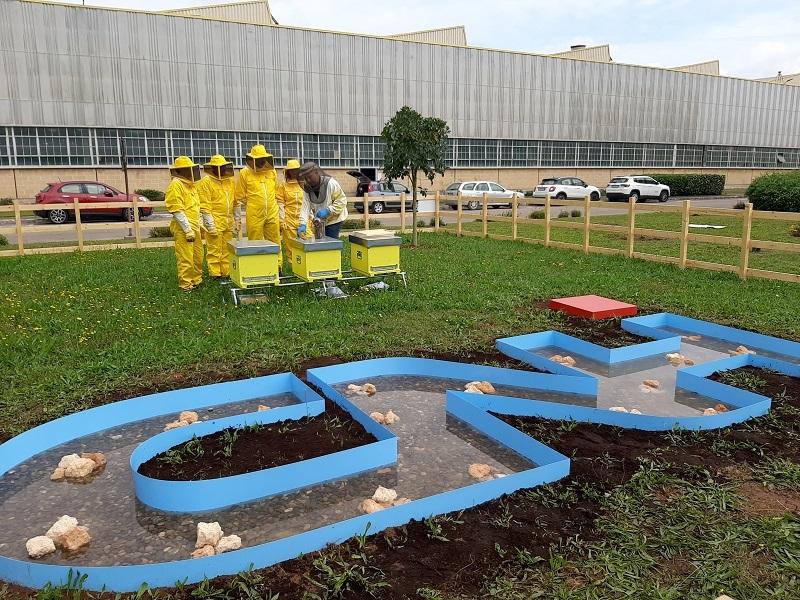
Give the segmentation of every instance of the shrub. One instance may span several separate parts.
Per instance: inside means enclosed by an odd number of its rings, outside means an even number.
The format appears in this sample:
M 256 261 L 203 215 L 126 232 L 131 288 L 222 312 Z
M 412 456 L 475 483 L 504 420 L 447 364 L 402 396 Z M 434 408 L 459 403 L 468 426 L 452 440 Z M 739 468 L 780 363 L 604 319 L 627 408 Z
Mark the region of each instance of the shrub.
M 145 197 L 154 202 L 159 202 L 164 201 L 164 192 L 158 190 L 150 189 L 136 189 L 135 193 Z
M 10 244 L 9 243 L 7 237 L 1 234 L 0 235 L 0 247 L 6 246 Z
M 793 171 L 784 173 L 774 173 L 763 175 L 755 179 L 747 189 L 746 195 L 756 210 L 762 210 L 786 212 L 800 212 L 800 171 Z
M 545 211 L 543 210 L 535 210 L 530 213 L 529 219 L 544 219 L 545 217 Z
M 558 215 L 558 218 L 566 218 L 570 216 L 570 214 L 568 210 L 561 210 Z
M 436 225 L 436 218 L 432 217 L 428 225 L 430 227 L 435 227 Z M 444 227 L 447 225 L 446 224 L 440 216 L 439 221 L 439 225 L 440 227 Z
M 0 206 L 9 206 L 13 204 L 13 199 L 11 198 L 6 197 L 4 198 L 0 198 Z
M 570 216 L 573 217 L 580 217 L 582 216 L 582 212 L 581 211 L 577 209 L 574 209 L 570 211 Z
M 725 176 L 712 174 L 652 174 L 648 176 L 670 187 L 671 196 L 684 196 L 721 195 L 725 186 Z
M 794 237 L 800 237 L 800 224 L 792 224 L 789 229 L 789 234 Z
M 746 207 L 746 203 L 742 201 L 738 201 L 733 207 L 735 209 L 745 209 Z
M 172 233 L 169 227 L 154 227 L 150 229 L 149 236 L 151 238 L 172 238 Z
M 342 230 L 359 230 L 364 229 L 364 222 L 362 218 L 357 220 L 347 220 L 343 222 L 342 226 Z M 369 228 L 381 228 L 381 221 L 373 219 L 369 219 Z

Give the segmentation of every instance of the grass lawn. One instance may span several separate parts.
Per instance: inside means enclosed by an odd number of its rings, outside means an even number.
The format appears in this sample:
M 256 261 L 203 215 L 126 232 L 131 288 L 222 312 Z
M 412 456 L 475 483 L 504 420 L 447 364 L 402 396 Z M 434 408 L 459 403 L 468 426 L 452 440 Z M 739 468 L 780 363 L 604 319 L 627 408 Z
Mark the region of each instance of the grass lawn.
M 491 350 L 497 337 L 559 327 L 560 317 L 541 304 L 550 297 L 594 293 L 636 303 L 643 312 L 665 310 L 800 340 L 800 288 L 795 284 L 760 280 L 740 281 L 735 275 L 556 249 L 511 242 L 422 233 L 420 248 L 403 250 L 403 263 L 410 276 L 410 288 L 382 293 L 359 293 L 344 301 L 318 300 L 302 290 L 281 290 L 270 302 L 234 308 L 213 281 L 190 295 L 177 290 L 172 250 L 126 250 L 0 259 L 0 359 L 4 376 L 0 407 L 0 441 L 44 421 L 103 402 L 153 391 L 293 369 L 320 358 L 356 359 L 397 354 L 466 353 Z M 800 499 L 800 466 L 790 449 L 800 447 L 800 398 L 784 398 L 775 413 L 740 427 L 740 434 L 657 434 L 636 455 L 616 456 L 629 445 L 614 428 L 576 429 L 570 423 L 546 427 L 525 421 L 521 426 L 593 468 L 585 478 L 578 473 L 558 483 L 430 523 L 408 525 L 408 551 L 433 528 L 441 531 L 443 557 L 465 535 L 474 519 L 497 521 L 497 541 L 458 577 L 480 577 L 467 595 L 448 585 L 420 584 L 408 598 L 439 598 L 708 599 L 727 591 L 737 600 L 800 597 L 800 522 L 794 514 L 751 512 L 740 480 L 721 473 L 723 467 L 740 465 L 747 484 Z M 261 572 L 158 594 L 164 598 L 269 598 L 268 590 L 307 589 L 309 598 L 399 597 L 381 583 L 396 584 L 408 575 L 393 568 L 398 541 L 378 534 Z M 568 535 L 541 537 L 550 525 L 521 517 L 559 508 L 571 517 L 558 524 Z M 571 451 L 578 435 L 601 441 L 602 452 Z M 678 460 L 687 448 L 698 448 L 697 464 Z M 425 558 L 414 555 L 401 564 L 413 571 Z M 42 598 L 68 598 L 63 589 L 41 592 Z M 0 584 L 0 598 L 18 598 L 19 593 Z M 336 596 L 332 590 L 344 581 L 346 593 Z M 282 591 L 280 599 L 304 596 Z M 524 536 L 508 537 L 517 528 Z
M 726 246 L 690 240 L 688 248 L 688 259 L 738 266 L 740 258 L 740 245 Z M 761 250 L 751 253 L 749 265 L 753 268 L 800 274 L 800 253 L 795 253 L 770 250 Z M 800 238 L 789 235 L 789 221 L 753 220 L 751 240 L 774 241 L 797 244 L 800 249 Z M 689 229 L 690 233 L 740 238 L 742 234 L 742 218 L 701 215 L 692 215 L 690 223 L 724 225 L 725 229 Z M 681 232 L 681 214 L 649 212 L 636 214 L 636 228 Z M 641 233 L 636 240 L 635 251 L 666 256 L 679 257 L 680 243 L 678 239 L 659 239 Z M 592 231 L 590 237 L 590 245 L 623 250 L 627 248 L 627 237 L 625 233 Z M 518 236 L 527 238 L 544 239 L 544 221 L 540 219 L 520 220 L 518 227 Z M 581 244 L 583 239 L 583 230 L 551 228 L 551 240 Z M 627 215 L 592 216 L 592 223 L 627 226 Z M 489 226 L 489 234 L 511 235 L 511 224 L 507 222 L 491 222 Z M 468 231 L 481 231 L 481 222 L 464 223 L 464 229 Z M 553 218 L 553 221 L 583 223 L 583 217 Z

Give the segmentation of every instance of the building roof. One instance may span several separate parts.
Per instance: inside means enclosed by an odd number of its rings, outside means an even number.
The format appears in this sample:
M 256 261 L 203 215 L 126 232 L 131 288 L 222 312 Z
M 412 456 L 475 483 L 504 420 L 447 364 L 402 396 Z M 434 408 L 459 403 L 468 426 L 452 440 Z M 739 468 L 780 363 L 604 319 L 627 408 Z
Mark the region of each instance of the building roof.
M 689 65 L 673 67 L 674 70 L 691 73 L 719 76 L 720 74 L 720 64 L 718 59 Z
M 270 10 L 268 0 L 249 0 L 247 1 L 210 5 L 206 5 L 159 11 L 165 14 L 181 16 L 208 18 L 251 23 L 259 25 L 271 25 L 275 23 Z
M 782 74 L 780 71 L 777 76 L 768 78 L 757 79 L 757 81 L 780 84 L 796 86 L 800 86 L 800 73 L 788 74 Z
M 443 44 L 457 46 L 468 46 L 467 41 L 465 28 L 462 24 L 457 26 L 431 29 L 391 35 L 385 37 L 393 39 Z
M 588 47 L 584 46 L 572 46 L 570 50 L 551 54 L 548 56 L 595 62 L 611 63 L 612 59 L 610 52 L 610 47 L 607 43 L 603 45 L 593 46 Z

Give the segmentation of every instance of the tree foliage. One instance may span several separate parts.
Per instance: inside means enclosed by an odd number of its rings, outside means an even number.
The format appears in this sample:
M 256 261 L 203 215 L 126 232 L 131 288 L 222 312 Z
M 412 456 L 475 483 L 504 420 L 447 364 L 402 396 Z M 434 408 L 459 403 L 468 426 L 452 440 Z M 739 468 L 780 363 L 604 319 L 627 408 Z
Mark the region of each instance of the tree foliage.
M 386 177 L 390 179 L 410 178 L 413 200 L 413 231 L 412 236 L 414 246 L 418 244 L 417 229 L 418 191 L 417 187 L 418 175 L 420 171 L 432 182 L 436 174 L 442 175 L 446 169 L 445 159 L 447 150 L 447 142 L 450 129 L 444 120 L 434 117 L 424 117 L 414 109 L 404 105 L 386 124 L 381 134 L 385 145 L 383 171 Z

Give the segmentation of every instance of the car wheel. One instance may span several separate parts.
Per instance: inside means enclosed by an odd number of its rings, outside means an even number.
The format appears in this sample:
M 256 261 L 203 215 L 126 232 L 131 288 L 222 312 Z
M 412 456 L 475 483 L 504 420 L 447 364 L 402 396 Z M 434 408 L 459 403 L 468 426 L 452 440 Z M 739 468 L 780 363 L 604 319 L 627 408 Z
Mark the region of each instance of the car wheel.
M 599 193 L 595 192 L 590 193 L 590 197 L 591 201 L 597 201 L 601 198 L 600 197 Z
M 472 210 L 476 210 L 480 208 L 480 202 L 476 200 L 469 200 L 467 204 L 467 209 Z
M 564 200 L 567 199 L 567 195 L 563 192 L 561 192 L 556 195 L 556 199 L 560 200 Z
M 630 193 L 629 198 L 630 199 L 634 200 L 634 202 L 639 202 L 640 198 L 639 192 L 635 191 Z
M 54 224 L 63 224 L 67 222 L 68 218 L 68 214 L 66 210 L 62 209 L 55 209 L 49 211 L 47 215 L 50 222 Z
M 385 207 L 383 202 L 377 201 L 373 203 L 372 204 L 370 211 L 374 214 L 380 214 L 384 212 Z
M 669 193 L 665 190 L 664 190 L 660 193 L 659 198 L 659 202 L 663 202 L 662 203 L 667 201 L 669 197 Z
M 126 208 L 122 210 L 121 216 L 124 222 L 125 221 L 131 222 L 134 220 L 133 215 L 133 209 L 131 208 Z

